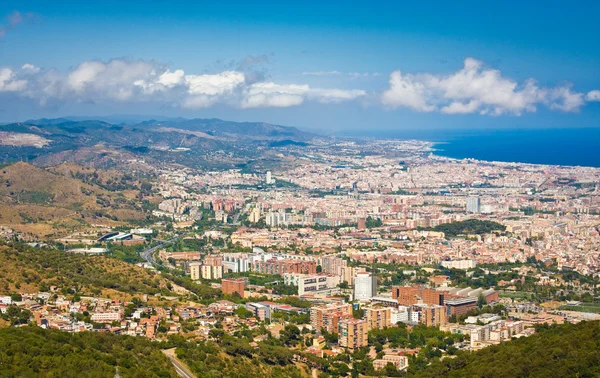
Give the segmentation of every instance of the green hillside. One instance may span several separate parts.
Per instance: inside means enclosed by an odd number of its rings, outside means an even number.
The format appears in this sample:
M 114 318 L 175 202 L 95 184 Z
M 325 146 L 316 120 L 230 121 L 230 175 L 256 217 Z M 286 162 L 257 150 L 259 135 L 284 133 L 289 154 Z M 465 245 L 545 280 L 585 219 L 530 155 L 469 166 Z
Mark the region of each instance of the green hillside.
M 420 371 L 413 368 L 409 370 L 410 376 L 419 377 L 476 377 L 499 378 L 526 377 L 600 377 L 600 321 L 584 322 L 574 325 L 567 324 L 541 327 L 538 334 L 483 349 L 477 352 L 459 354 L 457 358 L 439 361 Z
M 144 269 L 112 258 L 101 256 L 87 256 L 67 253 L 63 251 L 43 248 L 33 248 L 24 244 L 16 243 L 6 244 L 0 241 L 0 294 L 5 294 L 13 292 L 32 293 L 39 291 L 47 291 L 52 286 L 57 286 L 62 293 L 72 292 L 74 288 L 79 295 L 107 295 L 111 297 L 119 296 L 128 297 L 133 295 L 162 293 L 173 295 L 167 288 L 168 282 L 160 276 Z
M 161 351 L 158 344 L 142 337 L 116 336 L 112 334 L 85 332 L 72 334 L 54 330 L 47 330 L 36 327 L 0 328 L 0 377 L 59 377 L 63 378 L 88 377 L 99 377 L 114 378 L 117 368 L 121 377 L 149 378 L 154 377 L 178 377 L 168 359 Z

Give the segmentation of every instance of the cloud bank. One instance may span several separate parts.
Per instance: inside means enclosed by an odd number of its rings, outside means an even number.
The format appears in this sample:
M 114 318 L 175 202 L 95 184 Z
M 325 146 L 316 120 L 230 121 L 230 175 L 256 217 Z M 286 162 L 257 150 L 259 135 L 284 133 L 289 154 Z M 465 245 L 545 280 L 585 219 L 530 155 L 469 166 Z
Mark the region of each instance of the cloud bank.
M 552 88 L 539 87 L 534 79 L 529 79 L 522 83 L 503 76 L 499 70 L 485 68 L 482 62 L 472 58 L 466 58 L 462 69 L 454 73 L 446 75 L 422 74 L 404 74 L 400 71 L 391 72 L 389 82 L 389 87 L 381 96 L 382 103 L 389 108 L 405 107 L 422 112 L 432 112 L 437 111 L 447 114 L 463 114 L 478 113 L 484 115 L 500 115 L 505 114 L 520 115 L 525 112 L 535 112 L 538 105 L 543 104 L 551 109 L 566 112 L 577 112 L 584 103 L 600 96 L 600 92 L 592 91 L 586 96 L 582 93 L 573 91 L 571 85 L 564 85 Z
M 192 108 L 204 108 L 220 103 L 243 108 L 270 107 L 286 107 L 299 105 L 308 100 L 324 103 L 336 103 L 358 99 L 367 93 L 362 90 L 350 90 L 331 88 L 313 88 L 305 84 L 283 84 L 267 81 L 258 81 L 255 74 L 234 70 L 229 70 L 214 74 L 191 74 L 179 69 L 173 70 L 154 61 L 114 59 L 107 62 L 97 61 L 85 61 L 64 74 L 52 69 L 43 70 L 30 64 L 24 64 L 20 69 L 0 68 L 0 92 L 37 101 L 42 105 L 65 102 L 95 102 L 106 101 L 129 102 L 147 102 L 156 101 L 169 104 L 175 107 Z
M 279 83 L 267 78 L 266 74 L 248 68 L 268 60 L 268 55 L 248 58 L 217 73 L 191 73 L 152 61 L 144 60 L 114 59 L 109 61 L 86 61 L 62 73 L 54 69 L 42 69 L 31 64 L 25 64 L 17 69 L 0 66 L 0 95 L 4 98 L 28 99 L 44 106 L 56 107 L 66 103 L 95 103 L 106 102 L 137 103 L 150 102 L 177 108 L 196 109 L 222 104 L 243 109 L 258 108 L 281 108 L 297 106 L 309 101 L 325 104 L 333 104 L 360 100 L 364 103 L 377 103 L 391 109 L 406 108 L 421 112 L 440 112 L 445 114 L 518 115 L 528 112 L 535 112 L 540 105 L 556 111 L 577 112 L 587 102 L 600 101 L 600 90 L 594 90 L 587 93 L 576 92 L 569 83 L 549 88 L 539 86 L 533 78 L 521 83 L 506 77 L 498 70 L 486 68 L 482 62 L 468 57 L 459 71 L 445 75 L 428 73 L 414 74 L 395 71 L 390 74 L 389 87 L 380 92 L 369 93 L 362 89 L 321 88 L 302 83 Z M 311 76 L 347 75 L 351 77 L 376 76 L 375 74 L 343 74 L 337 71 L 305 73 Z

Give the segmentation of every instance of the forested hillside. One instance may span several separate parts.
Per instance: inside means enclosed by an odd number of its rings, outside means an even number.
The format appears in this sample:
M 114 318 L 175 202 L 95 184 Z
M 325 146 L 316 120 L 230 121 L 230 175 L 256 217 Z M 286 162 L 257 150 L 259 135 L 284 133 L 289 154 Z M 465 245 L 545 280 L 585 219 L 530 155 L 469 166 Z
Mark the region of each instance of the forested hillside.
M 52 286 L 56 286 L 64 293 L 70 292 L 82 295 L 98 295 L 107 294 L 107 291 L 128 296 L 138 294 L 170 293 L 167 289 L 167 280 L 142 268 L 111 258 L 100 256 L 87 256 L 67 253 L 58 250 L 41 248 L 33 248 L 23 244 L 6 244 L 0 242 L 0 294 L 5 294 L 13 292 L 28 292 L 47 291 Z
M 540 327 L 538 333 L 529 337 L 502 343 L 498 345 L 486 348 L 474 353 L 464 353 L 453 359 L 447 359 L 433 364 L 424 370 L 418 371 L 413 370 L 411 376 L 418 377 L 481 377 L 492 378 L 537 377 L 541 378 L 554 377 L 600 377 L 600 322 L 594 321 L 574 325 L 570 324 Z
M 120 377 L 150 378 L 155 377 L 178 377 L 168 358 L 160 351 L 159 344 L 140 337 L 118 336 L 109 333 L 85 332 L 71 334 L 55 330 L 47 330 L 36 327 L 23 327 L 19 328 L 0 328 L 0 377 L 56 377 L 64 378 L 87 377 L 100 377 L 113 378 L 118 370 Z

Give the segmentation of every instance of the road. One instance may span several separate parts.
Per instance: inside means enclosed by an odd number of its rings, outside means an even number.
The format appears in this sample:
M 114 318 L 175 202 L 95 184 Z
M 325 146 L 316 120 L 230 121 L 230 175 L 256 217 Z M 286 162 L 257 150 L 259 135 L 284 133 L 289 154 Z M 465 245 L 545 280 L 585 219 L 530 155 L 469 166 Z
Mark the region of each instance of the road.
M 154 259 L 153 255 L 155 251 L 162 247 L 163 245 L 177 241 L 181 236 L 177 235 L 176 236 L 170 239 L 165 241 L 161 241 L 156 245 L 152 247 L 148 248 L 141 252 L 141 255 L 143 259 L 154 266 L 157 265 L 155 260 Z
M 197 378 L 182 362 L 178 360 L 175 354 L 175 348 L 164 350 L 163 349 L 163 353 L 168 357 L 175 369 L 178 375 L 183 378 Z

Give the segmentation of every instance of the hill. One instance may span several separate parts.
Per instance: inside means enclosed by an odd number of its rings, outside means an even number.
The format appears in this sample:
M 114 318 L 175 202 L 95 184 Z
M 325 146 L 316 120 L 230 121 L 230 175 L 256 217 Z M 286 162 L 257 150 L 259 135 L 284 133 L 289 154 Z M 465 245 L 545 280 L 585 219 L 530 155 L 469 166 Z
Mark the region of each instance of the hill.
M 0 162 L 8 162 L 20 160 L 32 161 L 35 165 L 47 166 L 64 161 L 79 163 L 102 163 L 103 168 L 120 166 L 136 159 L 152 164 L 167 162 L 173 162 L 193 167 L 232 167 L 257 155 L 257 147 L 269 148 L 269 143 L 286 140 L 290 143 L 303 143 L 313 139 L 315 135 L 295 128 L 259 122 L 235 122 L 216 119 L 166 119 L 116 124 L 94 119 L 73 119 L 60 118 L 31 120 L 23 123 L 0 125 Z
M 99 377 L 114 378 L 117 368 L 121 377 L 178 377 L 169 360 L 161 351 L 157 343 L 141 337 L 117 336 L 107 333 L 90 332 L 70 333 L 33 327 L 23 327 L 19 328 L 0 328 L 0 377 Z
M 90 224 L 118 225 L 123 222 L 140 221 L 146 218 L 142 205 L 143 194 L 150 195 L 149 190 L 142 188 L 143 179 L 131 176 L 118 171 L 106 171 L 83 167 L 72 164 L 65 164 L 49 169 L 42 169 L 23 162 L 0 168 L 0 223 L 35 237 L 40 238 L 58 236 L 69 230 L 79 229 Z
M 142 268 L 112 258 L 100 256 L 86 256 L 66 253 L 58 250 L 42 248 L 33 248 L 23 244 L 10 244 L 0 243 L 0 294 L 7 294 L 15 292 L 26 293 L 34 293 L 40 291 L 47 291 L 52 286 L 58 287 L 61 292 L 75 294 L 74 289 L 78 295 L 100 295 L 108 297 L 129 298 L 136 295 L 162 293 L 173 295 L 167 288 L 168 284 L 167 280 Z
M 452 359 L 446 359 L 436 362 L 422 370 L 409 369 L 410 376 L 419 377 L 475 377 L 498 378 L 527 377 L 600 377 L 600 324 L 597 320 L 593 322 L 583 322 L 575 325 L 567 324 L 541 327 L 537 334 L 486 348 L 474 353 L 465 352 Z

